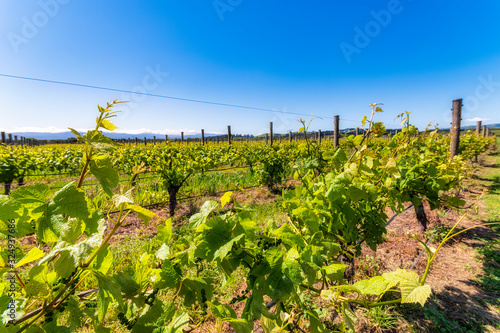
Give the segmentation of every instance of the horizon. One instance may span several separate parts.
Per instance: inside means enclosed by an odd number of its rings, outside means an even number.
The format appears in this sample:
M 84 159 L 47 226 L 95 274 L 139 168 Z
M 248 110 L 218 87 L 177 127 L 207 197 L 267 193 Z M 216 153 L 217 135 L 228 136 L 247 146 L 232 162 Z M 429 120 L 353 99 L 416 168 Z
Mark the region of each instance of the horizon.
M 43 133 L 65 132 L 67 127 L 90 129 L 98 107 L 115 99 L 131 101 L 116 108 L 124 111 L 116 117 L 117 133 L 175 135 L 180 132 L 198 134 L 203 128 L 206 134 L 224 134 L 230 124 L 234 133 L 261 134 L 268 132 L 270 120 L 274 123 L 275 133 L 296 132 L 301 126 L 297 119 L 317 117 L 311 124 L 311 131 L 333 130 L 333 115 L 340 115 L 340 128 L 354 128 L 360 125 L 362 117 L 371 113 L 368 103 L 381 102 L 385 113 L 376 115 L 375 120 L 384 122 L 388 128 L 401 128 L 396 116 L 405 111 L 412 111 L 410 122 L 422 130 L 430 123 L 440 128 L 450 128 L 452 99 L 463 98 L 462 125 L 473 126 L 477 120 L 486 125 L 500 122 L 500 45 L 493 42 L 500 33 L 500 24 L 491 25 L 500 9 L 500 3 L 488 0 L 479 7 L 460 2 L 450 6 L 429 1 L 392 0 L 351 3 L 346 1 L 313 5 L 304 1 L 270 3 L 220 0 L 205 3 L 156 1 L 95 1 L 45 0 L 20 2 L 9 0 L 0 0 L 0 85 L 3 94 L 0 100 L 0 130 L 9 133 L 27 130 Z

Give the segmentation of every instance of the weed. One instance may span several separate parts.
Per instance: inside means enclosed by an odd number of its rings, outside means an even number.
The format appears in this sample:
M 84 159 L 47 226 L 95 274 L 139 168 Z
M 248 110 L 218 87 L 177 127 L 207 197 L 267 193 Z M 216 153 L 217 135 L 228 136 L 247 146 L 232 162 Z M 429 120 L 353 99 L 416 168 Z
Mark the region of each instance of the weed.
M 397 308 L 394 306 L 389 306 L 385 307 L 381 305 L 380 307 L 376 307 L 366 310 L 366 317 L 369 324 L 376 332 L 381 332 L 392 329 L 396 328 L 398 324 L 398 318 L 402 316 L 394 310 Z
M 358 263 L 357 271 L 359 275 L 362 275 L 370 277 L 378 275 L 382 274 L 381 273 L 381 264 L 380 260 L 368 255 L 365 255 L 365 257 L 360 259 Z
M 450 227 L 443 225 L 437 225 L 434 227 L 429 229 L 425 232 L 424 236 L 427 240 L 431 240 L 435 241 L 439 243 L 444 239 L 450 230 Z

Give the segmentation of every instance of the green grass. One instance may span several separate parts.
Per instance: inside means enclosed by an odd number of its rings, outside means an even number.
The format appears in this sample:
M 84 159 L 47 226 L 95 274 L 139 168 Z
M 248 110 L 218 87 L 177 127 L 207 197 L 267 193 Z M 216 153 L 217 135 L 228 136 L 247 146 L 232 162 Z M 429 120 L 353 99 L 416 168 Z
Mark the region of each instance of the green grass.
M 485 240 L 485 244 L 477 251 L 482 255 L 483 265 L 483 273 L 478 282 L 484 290 L 496 293 L 500 296 L 500 224 L 498 224 L 491 227 L 496 237 Z M 488 157 L 485 162 L 492 165 L 491 167 L 483 170 L 480 175 L 485 186 L 488 186 L 488 192 L 484 198 L 487 213 L 484 222 L 491 223 L 500 223 L 500 152 L 498 151 Z M 497 137 L 497 147 L 500 147 L 500 137 Z M 496 301 L 495 305 L 500 305 L 500 300 Z
M 402 305 L 398 310 L 409 326 L 397 331 L 412 332 L 441 332 L 445 333 L 452 332 L 488 332 L 491 324 L 486 317 L 480 315 L 485 311 L 500 311 L 500 225 L 493 225 L 489 227 L 493 234 L 488 238 L 475 239 L 482 242 L 477 251 L 477 258 L 482 264 L 482 272 L 477 275 L 477 280 L 473 282 L 490 296 L 483 299 L 473 299 L 463 304 L 463 318 L 451 320 L 438 295 L 434 295 L 428 303 L 422 308 L 411 305 Z M 480 215 L 476 215 L 479 223 L 489 223 L 500 222 L 500 153 L 496 151 L 484 156 L 483 166 L 467 185 L 475 189 L 488 189 L 487 193 L 482 200 L 485 206 L 480 209 Z M 442 237 L 445 229 L 436 228 L 435 230 L 430 230 L 426 236 Z M 497 136 L 497 150 L 500 145 L 500 141 Z M 476 307 L 483 308 L 483 310 L 473 311 Z M 500 329 L 500 324 L 496 323 L 496 328 Z

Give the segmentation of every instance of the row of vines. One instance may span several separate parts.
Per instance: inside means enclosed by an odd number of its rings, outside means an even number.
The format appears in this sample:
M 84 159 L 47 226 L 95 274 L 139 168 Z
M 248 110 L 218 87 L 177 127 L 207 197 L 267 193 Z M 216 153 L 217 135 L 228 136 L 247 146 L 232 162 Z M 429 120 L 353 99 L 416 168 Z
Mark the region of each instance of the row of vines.
M 272 146 L 253 143 L 226 145 L 186 145 L 171 144 L 143 147 L 124 147 L 104 136 L 102 129 L 113 130 L 114 102 L 99 110 L 96 127 L 83 135 L 73 131 L 81 145 L 74 149 L 44 148 L 47 152 L 4 147 L 0 157 L 0 181 L 7 182 L 31 173 L 55 171 L 79 174 L 79 178 L 53 193 L 46 184 L 24 185 L 0 199 L 0 230 L 5 246 L 0 254 L 0 286 L 1 332 L 75 332 L 90 328 L 97 332 L 109 332 L 117 327 L 134 332 L 182 332 L 193 329 L 207 320 L 213 320 L 220 331 L 226 322 L 237 332 L 252 332 L 257 324 L 266 332 L 344 332 L 355 327 L 354 307 L 371 308 L 389 304 L 412 303 L 424 304 L 431 294 L 431 287 L 425 281 L 441 245 L 454 236 L 454 227 L 436 250 L 422 244 L 428 254 L 428 265 L 422 277 L 410 270 L 401 269 L 368 279 L 353 281 L 352 264 L 365 244 L 374 250 L 384 241 L 387 208 L 400 213 L 407 202 L 413 202 L 418 216 L 425 198 L 433 209 L 443 206 L 458 207 L 466 204 L 455 195 L 470 171 L 469 160 L 486 149 L 492 140 L 469 133 L 464 138 L 460 155 L 450 158 L 448 137 L 431 130 L 422 135 L 409 123 L 409 113 L 400 114 L 404 130 L 386 140 L 378 139 L 386 133 L 384 125 L 373 120 L 381 108 L 373 104 L 371 116 L 362 119 L 363 135 L 346 137 L 338 150 L 327 142 L 278 143 Z M 129 215 L 136 213 L 146 224 L 156 217 L 154 213 L 134 203 L 132 194 L 136 177 L 143 172 L 157 172 L 168 189 L 170 213 L 175 209 L 177 191 L 192 174 L 228 165 L 249 165 L 262 175 L 263 182 L 271 186 L 280 182 L 288 172 L 301 184 L 282 192 L 287 221 L 279 224 L 270 220 L 263 229 L 252 220 L 250 208 L 238 204 L 229 191 L 218 201 L 207 201 L 180 232 L 172 227 L 171 219 L 160 222 L 153 246 L 117 273 L 113 268 L 116 256 L 111 249 L 110 241 Z M 94 206 L 81 185 L 89 175 L 98 179 L 107 202 L 106 211 Z M 237 272 L 244 275 L 245 291 L 225 302 L 218 290 Z M 341 323 L 333 323 L 303 301 L 304 294 L 341 315 Z M 39 244 L 24 252 L 14 243 L 34 233 Z M 131 176 L 127 185 L 118 182 L 120 172 Z M 241 316 L 235 313 L 234 304 L 244 304 Z M 95 287 L 89 291 L 82 289 L 84 285 Z M 418 219 L 426 229 L 424 216 Z M 307 131 L 307 124 L 303 122 L 302 131 Z

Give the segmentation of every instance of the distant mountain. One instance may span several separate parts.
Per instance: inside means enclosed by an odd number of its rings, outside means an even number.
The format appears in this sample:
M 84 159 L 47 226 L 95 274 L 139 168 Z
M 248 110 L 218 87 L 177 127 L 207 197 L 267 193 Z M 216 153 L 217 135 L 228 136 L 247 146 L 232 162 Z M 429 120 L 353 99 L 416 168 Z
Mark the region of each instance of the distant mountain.
M 18 139 L 22 136 L 28 138 L 33 138 L 39 140 L 66 140 L 69 138 L 74 138 L 75 136 L 72 132 L 68 131 L 68 132 L 53 133 L 37 132 L 17 132 L 9 133 L 13 136 L 17 135 Z M 134 134 L 120 133 L 110 132 L 106 132 L 105 135 L 113 139 L 133 139 L 136 137 L 143 140 L 145 136 L 147 139 L 153 139 L 155 135 L 157 139 L 165 139 L 165 135 L 159 134 L 144 133 Z M 191 138 L 201 138 L 201 134 L 189 135 L 184 134 L 184 139 Z M 179 135 L 168 135 L 168 137 L 174 139 L 178 139 L 182 137 Z M 205 137 L 217 136 L 217 134 L 205 133 Z M 80 132 L 81 135 L 85 133 Z
M 33 138 L 39 140 L 66 140 L 74 137 L 73 133 L 69 131 L 65 132 L 54 133 L 40 132 L 15 132 L 11 133 L 7 132 L 7 134 L 12 134 L 13 138 L 17 134 L 18 139 L 22 136 L 28 138 Z M 159 140 L 165 139 L 165 135 L 161 134 L 141 133 L 137 134 L 133 134 L 110 132 L 106 132 L 105 135 L 113 139 L 133 139 L 136 137 L 142 140 L 146 137 L 148 139 L 153 139 L 154 135 Z M 184 139 L 193 138 L 201 138 L 201 132 L 193 135 L 184 135 Z M 474 130 L 477 125 L 468 125 L 466 126 L 461 126 L 461 130 Z M 500 123 L 496 123 L 494 124 L 483 124 L 490 128 L 500 128 Z M 205 137 L 226 136 L 223 134 L 205 133 Z M 181 137 L 179 133 L 174 135 L 168 135 L 169 138 L 174 139 L 180 139 Z M 324 135 L 333 135 L 333 131 L 323 131 Z M 355 129 L 343 129 L 339 132 L 344 133 L 347 131 L 352 131 Z M 283 134 L 275 133 L 275 136 L 288 135 L 288 133 Z M 254 137 L 265 137 L 265 134 L 262 134 Z M 444 131 L 449 130 L 449 128 L 439 128 Z M 234 137 L 241 136 L 241 134 L 233 134 Z
M 500 128 L 500 123 L 496 123 L 494 124 L 484 124 L 482 125 L 486 125 L 487 128 Z M 476 125 L 470 125 L 466 126 L 461 126 L 461 129 L 464 130 L 476 129 Z

